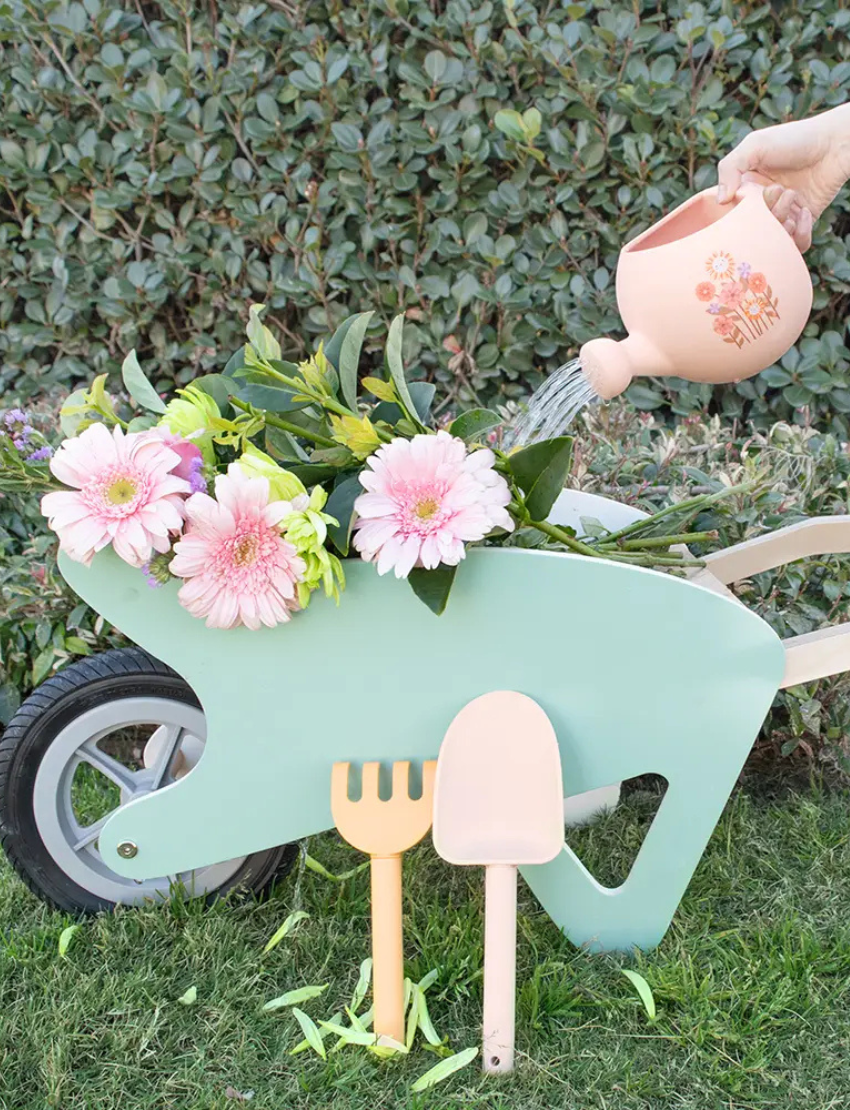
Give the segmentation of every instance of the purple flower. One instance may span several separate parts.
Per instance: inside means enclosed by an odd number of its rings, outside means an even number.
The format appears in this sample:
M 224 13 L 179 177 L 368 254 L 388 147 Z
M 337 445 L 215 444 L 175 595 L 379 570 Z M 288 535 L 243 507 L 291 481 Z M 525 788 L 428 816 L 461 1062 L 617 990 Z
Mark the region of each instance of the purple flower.
M 203 460 L 200 456 L 192 459 L 190 462 L 188 479 L 192 493 L 207 493 L 207 483 L 203 476 Z
M 721 306 L 718 301 L 713 301 L 709 306 L 707 311 L 712 314 L 719 314 Z
M 17 431 L 30 425 L 30 418 L 22 409 L 12 409 L 7 412 L 4 417 L 4 423 L 8 429 Z
M 150 563 L 145 563 L 141 568 L 143 574 L 149 587 L 154 588 L 158 588 L 161 584 L 154 576 L 152 573 Z
M 45 461 L 51 458 L 53 454 L 53 448 L 47 445 L 36 450 L 28 456 L 26 461 L 31 462 L 40 462 Z
M 752 271 L 752 268 L 750 264 L 746 262 L 741 262 L 737 268 L 737 275 L 741 278 L 745 278 L 749 276 Z
M 19 453 L 23 453 L 28 450 L 28 444 L 32 431 L 31 427 L 25 426 L 18 434 L 14 436 L 12 442 Z

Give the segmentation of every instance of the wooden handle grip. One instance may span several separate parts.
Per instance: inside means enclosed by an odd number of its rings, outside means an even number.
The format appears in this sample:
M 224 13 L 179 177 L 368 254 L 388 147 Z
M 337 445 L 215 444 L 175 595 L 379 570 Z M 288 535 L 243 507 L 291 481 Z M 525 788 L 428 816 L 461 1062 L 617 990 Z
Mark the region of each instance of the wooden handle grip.
M 516 972 L 516 919 L 517 869 L 511 866 L 495 865 L 486 868 L 485 893 L 484 1005 L 483 1010 L 483 1068 L 485 1072 L 502 1073 L 512 1071 L 514 1056 Z
M 400 855 L 371 858 L 371 888 L 374 1016 L 374 1028 L 377 1036 L 388 1036 L 401 1043 L 405 1041 L 404 1016 L 402 892 L 402 859 Z

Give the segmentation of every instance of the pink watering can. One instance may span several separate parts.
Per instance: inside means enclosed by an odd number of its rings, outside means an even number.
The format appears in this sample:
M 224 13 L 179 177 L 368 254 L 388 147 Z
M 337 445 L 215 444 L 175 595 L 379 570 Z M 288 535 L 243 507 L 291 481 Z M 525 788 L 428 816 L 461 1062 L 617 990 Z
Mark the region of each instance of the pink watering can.
M 514 438 L 521 442 L 535 435 L 543 439 L 560 431 L 583 405 L 594 400 L 608 400 L 622 393 L 636 376 L 676 376 L 698 382 L 731 383 L 751 377 L 773 364 L 797 341 L 808 319 L 812 303 L 812 283 L 801 253 L 764 201 L 762 185 L 751 182 L 742 185 L 734 202 L 720 205 L 715 187 L 696 194 L 624 247 L 619 256 L 616 278 L 617 304 L 629 337 L 618 342 L 608 338 L 596 338 L 582 345 L 578 360 L 553 374 L 530 402 L 529 411 L 517 427 Z

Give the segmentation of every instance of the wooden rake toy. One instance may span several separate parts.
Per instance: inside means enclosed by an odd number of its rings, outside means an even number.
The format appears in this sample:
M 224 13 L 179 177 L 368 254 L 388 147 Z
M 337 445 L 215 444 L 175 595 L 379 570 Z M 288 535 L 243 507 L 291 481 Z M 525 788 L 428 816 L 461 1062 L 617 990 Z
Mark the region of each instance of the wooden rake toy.
M 367 762 L 362 767 L 360 800 L 352 801 L 349 796 L 350 762 L 337 762 L 332 767 L 331 806 L 334 821 L 341 836 L 354 847 L 370 855 L 373 969 L 374 1027 L 378 1038 L 386 1037 L 403 1044 L 405 1039 L 404 1020 L 403 928 L 402 919 L 402 853 L 420 841 L 431 828 L 436 761 L 426 761 L 422 767 L 422 793 L 418 799 L 411 799 L 409 791 L 410 762 L 400 761 L 393 764 L 391 797 L 384 801 L 379 794 L 380 762 Z

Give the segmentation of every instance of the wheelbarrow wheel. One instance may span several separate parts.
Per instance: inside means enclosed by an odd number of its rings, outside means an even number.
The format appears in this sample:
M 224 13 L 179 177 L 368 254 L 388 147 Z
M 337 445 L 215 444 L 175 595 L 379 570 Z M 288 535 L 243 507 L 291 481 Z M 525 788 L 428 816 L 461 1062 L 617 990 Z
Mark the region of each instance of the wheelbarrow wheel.
M 98 849 L 98 831 L 118 808 L 189 773 L 202 754 L 206 733 L 204 716 L 195 694 L 179 675 L 140 649 L 132 647 L 82 659 L 43 683 L 19 708 L 0 741 L 0 842 L 9 861 L 33 893 L 52 906 L 71 913 L 90 913 L 167 897 L 175 887 L 208 900 L 237 889 L 259 896 L 291 869 L 299 851 L 296 844 L 286 844 L 179 875 L 163 876 L 141 882 L 120 876 L 106 865 Z

